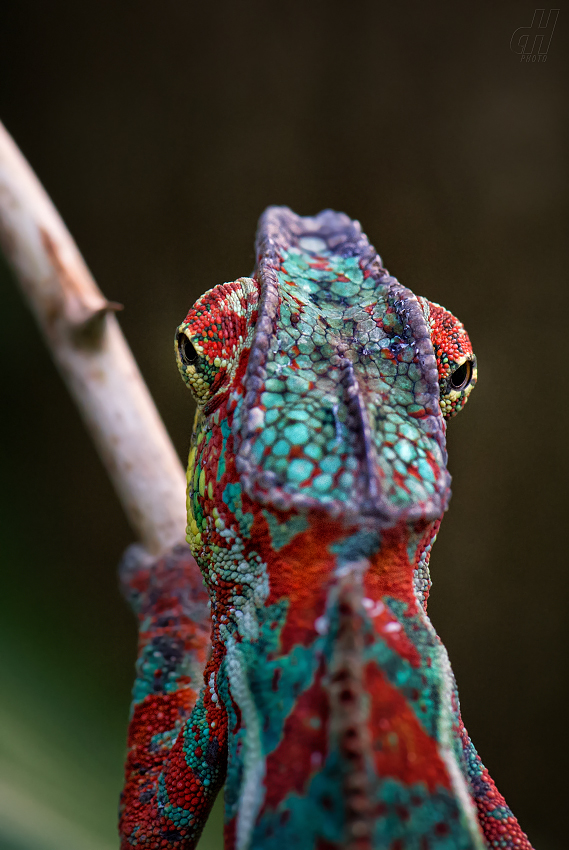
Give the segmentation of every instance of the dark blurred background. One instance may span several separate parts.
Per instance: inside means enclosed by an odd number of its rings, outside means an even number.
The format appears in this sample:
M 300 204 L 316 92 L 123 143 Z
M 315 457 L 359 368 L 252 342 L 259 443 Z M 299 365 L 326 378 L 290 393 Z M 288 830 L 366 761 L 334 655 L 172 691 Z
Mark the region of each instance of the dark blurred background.
M 514 29 L 530 25 L 535 7 L 526 3 L 426 4 L 217 2 L 135 2 L 3 0 L 0 24 L 0 115 L 54 200 L 106 296 L 126 305 L 120 321 L 181 456 L 186 454 L 192 419 L 191 401 L 177 375 L 172 352 L 172 331 L 204 289 L 251 272 L 256 220 L 267 204 L 287 204 L 304 215 L 332 206 L 358 218 L 390 269 L 405 285 L 456 312 L 470 332 L 479 361 L 479 385 L 465 412 L 450 424 L 448 442 L 455 494 L 432 558 L 431 616 L 449 651 L 460 688 L 465 723 L 496 782 L 538 850 L 565 849 L 567 778 L 566 706 L 568 414 L 564 373 L 567 361 L 567 57 L 566 9 L 561 11 L 545 63 L 522 63 L 509 46 Z M 7 850 L 110 850 L 117 846 L 115 822 L 135 652 L 135 623 L 117 591 L 116 565 L 133 536 L 104 472 L 6 266 L 0 263 L 3 487 L 0 496 L 2 579 L 0 627 L 0 849 Z M 220 828 L 212 825 L 201 847 L 221 848 Z

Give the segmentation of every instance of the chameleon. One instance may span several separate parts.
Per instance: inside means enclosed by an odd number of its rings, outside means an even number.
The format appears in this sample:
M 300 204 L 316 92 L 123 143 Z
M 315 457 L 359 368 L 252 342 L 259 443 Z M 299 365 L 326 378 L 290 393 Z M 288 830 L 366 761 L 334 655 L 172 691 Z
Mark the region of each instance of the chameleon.
M 462 722 L 456 685 L 447 653 L 427 615 L 430 553 L 451 493 L 444 436 L 448 421 L 463 408 L 477 380 L 476 358 L 463 324 L 442 307 L 414 294 L 389 274 L 356 220 L 328 209 L 313 217 L 299 217 L 286 207 L 268 207 L 259 222 L 254 275 L 216 286 L 199 298 L 175 332 L 178 369 L 197 402 L 187 470 L 187 542 L 156 562 L 135 548 L 126 553 L 122 569 L 123 584 L 141 625 L 120 822 L 121 848 L 194 849 L 216 796 L 224 785 L 224 847 L 230 850 L 436 850 L 531 849 L 531 845 L 483 765 Z

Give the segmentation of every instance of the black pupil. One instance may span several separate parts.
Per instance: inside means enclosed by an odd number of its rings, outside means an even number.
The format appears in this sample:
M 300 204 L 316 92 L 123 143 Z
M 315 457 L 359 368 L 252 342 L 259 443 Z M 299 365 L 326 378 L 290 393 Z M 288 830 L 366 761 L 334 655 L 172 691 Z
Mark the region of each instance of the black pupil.
M 466 361 L 454 371 L 450 377 L 450 384 L 454 390 L 461 390 L 466 386 L 470 379 L 472 371 L 472 367 L 470 361 Z
M 186 364 L 194 364 L 198 358 L 198 355 L 192 343 L 185 334 L 178 334 L 178 348 L 182 361 Z

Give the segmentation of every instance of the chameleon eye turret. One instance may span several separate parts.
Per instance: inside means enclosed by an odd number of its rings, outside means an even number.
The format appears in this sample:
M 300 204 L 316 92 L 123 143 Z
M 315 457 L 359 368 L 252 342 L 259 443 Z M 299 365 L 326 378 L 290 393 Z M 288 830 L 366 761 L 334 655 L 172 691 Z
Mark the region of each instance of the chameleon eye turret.
M 210 413 L 218 407 L 238 369 L 244 347 L 250 342 L 255 326 L 258 301 L 258 285 L 249 278 L 241 278 L 234 282 L 217 286 L 200 297 L 177 330 L 175 346 L 178 367 L 184 381 L 190 389 L 199 407 Z M 241 364 L 244 371 L 246 363 L 244 359 Z
M 463 408 L 477 380 L 477 364 L 469 337 L 462 323 L 454 316 L 439 305 L 422 298 L 418 298 L 430 330 L 431 340 L 435 354 L 439 379 L 440 395 L 439 400 L 442 414 L 445 420 L 449 420 Z

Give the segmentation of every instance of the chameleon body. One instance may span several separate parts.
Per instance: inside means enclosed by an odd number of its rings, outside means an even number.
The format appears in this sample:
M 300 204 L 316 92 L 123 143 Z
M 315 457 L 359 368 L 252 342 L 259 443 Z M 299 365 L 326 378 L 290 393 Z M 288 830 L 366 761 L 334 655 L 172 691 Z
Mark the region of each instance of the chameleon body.
M 179 370 L 198 402 L 188 466 L 188 540 L 211 600 L 211 651 L 207 659 L 205 601 L 192 560 L 183 549 L 155 566 L 127 559 L 124 581 L 141 622 L 141 642 L 121 818 L 122 848 L 194 848 L 217 792 L 224 785 L 226 850 L 381 850 L 481 850 L 486 847 L 529 849 L 530 844 L 484 768 L 464 728 L 448 656 L 427 615 L 430 552 L 450 495 L 445 446 L 446 421 L 462 408 L 476 380 L 476 361 L 462 324 L 443 308 L 413 294 L 388 274 L 357 222 L 330 210 L 305 219 L 284 208 L 269 208 L 260 221 L 255 275 L 218 286 L 199 299 L 177 331 L 176 346 Z

